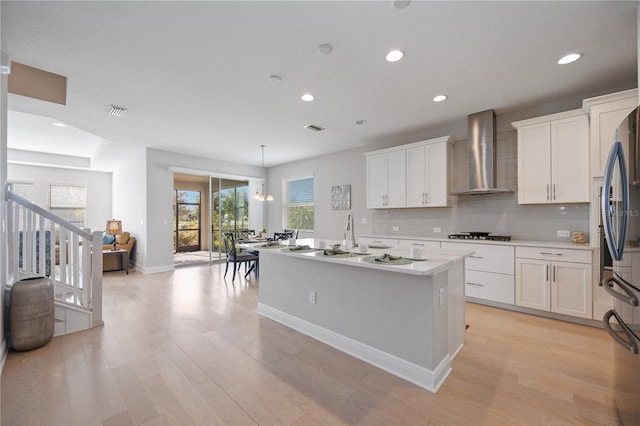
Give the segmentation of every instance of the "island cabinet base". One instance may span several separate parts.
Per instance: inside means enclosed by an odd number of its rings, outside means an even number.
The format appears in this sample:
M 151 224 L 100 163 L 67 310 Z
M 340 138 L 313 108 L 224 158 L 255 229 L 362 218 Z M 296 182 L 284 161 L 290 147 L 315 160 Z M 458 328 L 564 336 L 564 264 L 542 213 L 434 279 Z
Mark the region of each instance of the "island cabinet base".
M 462 347 L 465 326 L 464 311 L 464 261 L 452 262 L 448 268 L 431 275 L 417 275 L 324 262 L 301 256 L 287 256 L 262 250 L 258 313 L 435 393 L 451 371 L 451 360 Z

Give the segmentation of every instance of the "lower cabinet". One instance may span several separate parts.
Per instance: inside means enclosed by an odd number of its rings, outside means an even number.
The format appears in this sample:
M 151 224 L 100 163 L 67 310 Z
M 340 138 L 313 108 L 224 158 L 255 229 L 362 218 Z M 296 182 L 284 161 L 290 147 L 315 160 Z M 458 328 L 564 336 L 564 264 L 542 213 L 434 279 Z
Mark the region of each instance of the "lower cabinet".
M 515 263 L 515 304 L 520 306 L 584 318 L 592 319 L 592 277 L 591 250 L 563 250 L 526 247 L 517 247 Z
M 471 243 L 442 242 L 440 247 L 445 248 L 474 251 L 474 253 L 465 259 L 465 295 L 469 297 L 514 305 L 514 277 L 513 272 L 514 250 L 513 246 L 506 246 L 490 244 Z
M 399 245 L 403 245 L 421 248 L 440 248 L 440 242 L 438 241 L 423 240 L 407 239 L 399 239 L 398 241 Z
M 358 244 L 363 243 L 368 244 L 370 247 L 375 248 L 379 247 L 380 248 L 394 247 L 398 246 L 398 239 L 379 237 L 370 237 L 358 236 L 357 239 Z

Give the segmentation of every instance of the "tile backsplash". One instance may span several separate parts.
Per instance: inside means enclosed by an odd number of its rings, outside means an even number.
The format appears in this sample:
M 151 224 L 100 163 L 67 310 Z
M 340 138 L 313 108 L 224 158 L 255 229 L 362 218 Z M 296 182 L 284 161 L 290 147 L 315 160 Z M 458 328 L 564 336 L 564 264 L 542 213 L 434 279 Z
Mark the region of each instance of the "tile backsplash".
M 470 231 L 481 231 L 490 232 L 496 235 L 508 235 L 517 240 L 558 241 L 570 241 L 565 237 L 557 237 L 557 230 L 589 232 L 589 204 L 579 204 L 517 205 L 517 136 L 515 130 L 497 134 L 496 157 L 497 186 L 511 189 L 515 193 L 453 197 L 452 206 L 448 208 L 424 208 L 381 210 L 371 210 L 372 218 L 372 227 L 374 234 L 395 235 L 410 235 L 426 237 L 446 238 L 448 234 Z M 468 179 L 467 140 L 455 142 L 452 153 L 452 191 L 466 190 Z M 440 233 L 433 232 L 433 228 L 442 228 Z M 393 227 L 398 227 L 399 231 L 393 231 Z

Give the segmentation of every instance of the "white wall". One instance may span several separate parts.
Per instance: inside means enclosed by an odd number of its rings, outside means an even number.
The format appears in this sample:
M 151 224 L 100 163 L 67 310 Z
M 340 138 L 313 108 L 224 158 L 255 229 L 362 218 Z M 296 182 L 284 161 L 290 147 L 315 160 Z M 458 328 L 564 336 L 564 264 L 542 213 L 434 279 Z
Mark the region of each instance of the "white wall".
M 86 226 L 93 231 L 105 229 L 106 221 L 112 217 L 111 182 L 111 173 L 41 166 L 18 164 L 7 164 L 7 171 L 8 181 L 21 181 L 34 183 L 34 202 L 44 208 L 48 208 L 49 202 L 48 192 L 50 183 L 62 183 L 83 185 L 87 186 L 87 211 Z
M 173 201 L 173 172 L 170 168 L 180 168 L 184 170 L 203 171 L 209 172 L 213 175 L 223 175 L 259 179 L 263 179 L 265 175 L 264 169 L 259 167 L 188 155 L 148 148 L 146 152 L 146 191 L 144 195 L 147 207 L 146 224 L 146 243 L 144 248 L 145 252 L 140 257 L 141 264 L 135 263 L 144 272 L 152 273 L 173 269 L 173 237 L 172 233 Z
M 587 204 L 522 206 L 517 204 L 517 194 L 467 197 L 454 197 L 450 208 L 366 209 L 366 167 L 364 152 L 452 134 L 457 141 L 454 146 L 454 164 L 466 163 L 467 118 L 462 118 L 442 126 L 407 135 L 391 138 L 379 144 L 274 167 L 268 170 L 268 179 L 276 201 L 268 206 L 269 232 L 282 230 L 282 192 L 280 188 L 280 181 L 293 177 L 313 174 L 315 178 L 315 238 L 342 240 L 347 211 L 341 210 L 332 210 L 330 202 L 331 186 L 350 184 L 356 235 L 367 234 L 446 238 L 449 233 L 486 230 L 495 234 L 507 234 L 519 239 L 554 241 L 567 241 L 556 236 L 556 230 L 589 231 L 589 210 Z M 588 94 L 503 114 L 497 111 L 498 153 L 498 185 L 507 186 L 517 191 L 517 168 L 513 162 L 517 155 L 516 132 L 509 123 L 518 120 L 581 108 L 582 99 L 594 94 Z M 454 177 L 454 188 L 467 182 L 466 170 L 456 167 Z M 433 227 L 440 227 L 443 231 L 438 234 L 433 232 Z M 500 158 L 506 148 L 510 157 Z M 392 230 L 393 225 L 399 227 L 398 233 Z M 363 218 L 367 220 L 367 224 L 362 223 Z
M 147 241 L 147 219 L 146 188 L 147 184 L 145 167 L 146 161 L 146 152 L 143 147 L 127 150 L 127 155 L 120 158 L 117 163 L 118 167 L 114 171 L 112 177 L 112 186 L 113 210 L 113 218 L 121 220 L 124 231 L 128 231 L 136 240 L 134 248 L 134 261 L 136 265 L 145 265 Z

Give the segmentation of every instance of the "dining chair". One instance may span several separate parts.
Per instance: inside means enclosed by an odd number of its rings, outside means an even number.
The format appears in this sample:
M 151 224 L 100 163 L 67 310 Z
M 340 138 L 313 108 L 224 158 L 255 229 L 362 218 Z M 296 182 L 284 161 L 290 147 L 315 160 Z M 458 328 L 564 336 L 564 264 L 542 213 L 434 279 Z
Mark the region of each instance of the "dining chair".
M 291 237 L 291 233 L 285 232 L 277 233 L 279 232 L 274 232 L 273 242 L 274 241 L 282 241 L 287 240 Z
M 249 240 L 255 237 L 256 235 L 255 230 L 251 229 L 242 229 L 236 231 L 236 238 L 239 240 Z
M 259 257 L 257 253 L 242 252 L 237 250 L 235 244 L 235 237 L 233 232 L 224 232 L 223 234 L 226 256 L 226 264 L 224 277 L 226 277 L 228 271 L 229 263 L 233 263 L 233 274 L 232 281 L 235 279 L 236 273 L 240 268 L 243 263 L 245 266 L 245 279 L 252 271 L 256 271 L 256 278 L 258 275 L 259 261 Z M 250 264 L 249 268 L 246 266 Z
M 296 238 L 298 238 L 298 232 L 300 231 L 296 230 L 288 229 L 284 229 L 283 232 L 285 233 L 289 233 L 291 237 Z

